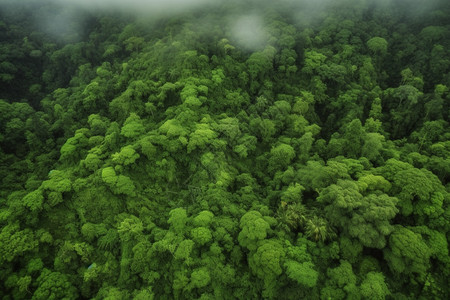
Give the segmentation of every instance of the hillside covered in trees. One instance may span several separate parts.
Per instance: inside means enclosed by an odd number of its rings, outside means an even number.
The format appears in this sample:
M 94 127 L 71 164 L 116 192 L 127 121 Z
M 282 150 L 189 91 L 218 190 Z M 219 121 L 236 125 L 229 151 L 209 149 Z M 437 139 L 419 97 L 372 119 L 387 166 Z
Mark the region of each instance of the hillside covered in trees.
M 108 1 L 0 0 L 0 298 L 5 299 L 368 299 L 450 299 L 450 259 L 448 249 L 450 230 L 450 2 L 445 0 L 236 1 Z

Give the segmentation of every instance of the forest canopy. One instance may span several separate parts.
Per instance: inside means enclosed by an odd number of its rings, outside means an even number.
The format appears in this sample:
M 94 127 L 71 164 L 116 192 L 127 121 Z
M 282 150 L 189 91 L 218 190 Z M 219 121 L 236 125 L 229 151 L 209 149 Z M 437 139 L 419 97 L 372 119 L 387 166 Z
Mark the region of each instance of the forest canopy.
M 212 0 L 168 1 L 0 0 L 0 299 L 442 299 L 450 299 L 450 259 L 448 245 L 450 234 L 450 1 L 439 0 L 342 0 L 222 1 Z

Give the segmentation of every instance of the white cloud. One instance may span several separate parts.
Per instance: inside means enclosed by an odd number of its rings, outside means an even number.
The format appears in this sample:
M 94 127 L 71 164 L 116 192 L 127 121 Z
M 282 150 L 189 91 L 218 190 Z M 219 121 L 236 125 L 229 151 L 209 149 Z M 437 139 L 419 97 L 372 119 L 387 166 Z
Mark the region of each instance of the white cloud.
M 251 50 L 255 50 L 262 47 L 265 43 L 267 39 L 267 35 L 264 29 L 264 23 L 262 17 L 256 14 L 251 14 L 238 17 L 234 17 L 230 22 L 231 33 L 232 35 L 231 39 L 235 42 L 240 46 L 247 49 Z
M 63 5 L 68 4 L 88 9 L 92 9 L 124 11 L 152 13 L 152 12 L 159 13 L 165 13 L 178 12 L 194 8 L 200 8 L 203 6 L 211 4 L 219 3 L 219 0 L 52 0 L 52 1 Z

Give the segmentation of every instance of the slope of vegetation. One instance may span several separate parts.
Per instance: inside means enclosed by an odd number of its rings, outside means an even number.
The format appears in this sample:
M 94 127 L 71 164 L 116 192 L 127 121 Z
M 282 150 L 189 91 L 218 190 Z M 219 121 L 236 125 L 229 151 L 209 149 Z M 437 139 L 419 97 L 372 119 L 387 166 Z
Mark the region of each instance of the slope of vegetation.
M 256 31 L 254 22 L 239 22 L 243 35 L 236 34 L 235 24 L 249 7 L 234 2 L 161 18 L 79 10 L 71 22 L 85 24 L 74 31 L 70 26 L 59 36 L 42 29 L 30 16 L 49 16 L 57 13 L 63 19 L 70 13 L 52 2 L 4 5 L 0 13 L 0 178 L 0 298 L 9 299 L 449 299 L 450 266 L 448 247 L 450 223 L 450 127 L 450 9 L 448 1 L 434 1 L 422 10 L 404 1 L 331 1 L 325 10 L 301 0 L 299 6 L 262 6 L 255 13 L 262 26 Z M 260 33 L 256 43 L 244 40 Z

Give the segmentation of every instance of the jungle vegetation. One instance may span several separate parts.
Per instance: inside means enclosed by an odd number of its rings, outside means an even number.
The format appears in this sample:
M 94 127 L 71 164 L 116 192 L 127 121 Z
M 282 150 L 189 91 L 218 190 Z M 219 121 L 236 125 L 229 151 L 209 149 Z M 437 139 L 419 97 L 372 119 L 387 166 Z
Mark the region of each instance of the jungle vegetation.
M 201 2 L 191 9 L 157 11 L 117 9 L 106 10 L 55 1 L 4 1 L 0 1 L 0 299 L 449 299 L 450 262 L 448 244 L 450 229 L 450 2 L 405 0 L 277 1 L 219 1 Z

